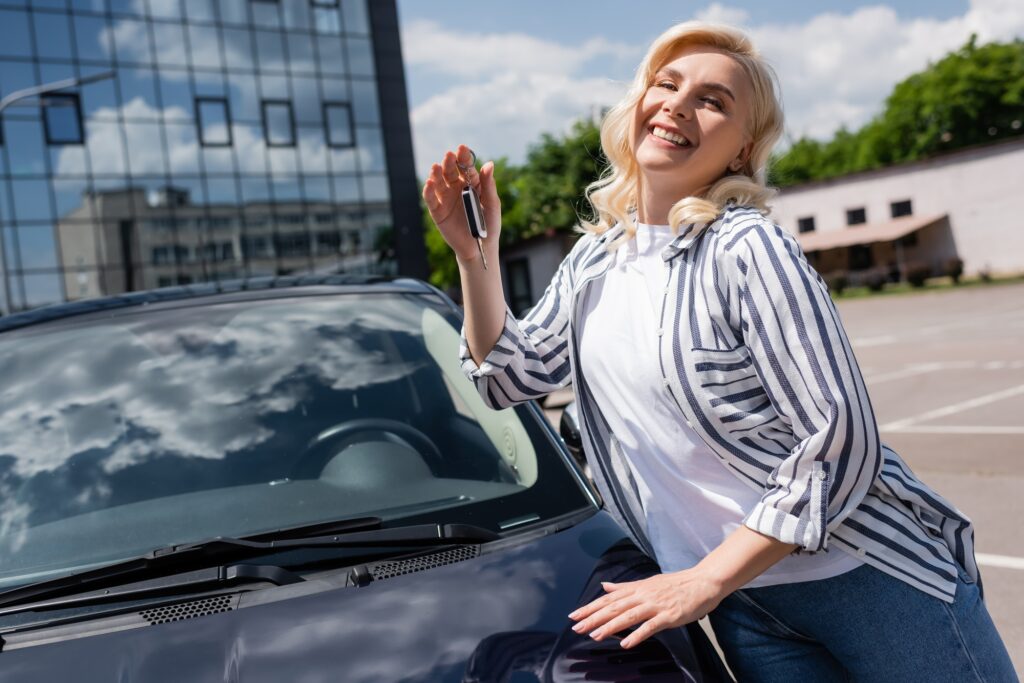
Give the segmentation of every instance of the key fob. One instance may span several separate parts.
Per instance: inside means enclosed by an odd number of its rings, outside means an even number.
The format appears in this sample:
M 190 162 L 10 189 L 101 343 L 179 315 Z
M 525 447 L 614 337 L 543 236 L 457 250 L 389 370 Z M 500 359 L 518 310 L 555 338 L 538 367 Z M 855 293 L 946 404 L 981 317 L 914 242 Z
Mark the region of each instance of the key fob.
M 474 238 L 487 238 L 487 233 L 479 198 L 475 189 L 471 186 L 466 186 L 462 192 L 462 200 L 470 231 Z

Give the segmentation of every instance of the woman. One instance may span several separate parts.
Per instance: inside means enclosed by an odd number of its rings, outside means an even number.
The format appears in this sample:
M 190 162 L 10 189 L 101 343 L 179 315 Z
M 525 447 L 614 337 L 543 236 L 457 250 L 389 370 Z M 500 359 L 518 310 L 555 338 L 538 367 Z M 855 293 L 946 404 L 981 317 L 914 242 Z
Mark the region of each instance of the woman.
M 826 287 L 791 236 L 768 219 L 765 164 L 783 129 L 774 76 L 743 34 L 729 27 L 692 22 L 671 27 L 652 44 L 626 97 L 609 112 L 602 126 L 602 143 L 611 171 L 587 190 L 597 217 L 567 256 L 537 305 L 519 322 L 505 303 L 498 267 L 484 268 L 458 199 L 466 181 L 480 188 L 489 234 L 482 247 L 488 263 L 497 265 L 500 209 L 490 162 L 476 172 L 464 145 L 434 166 L 423 190 L 429 211 L 459 261 L 466 310 L 460 354 L 464 370 L 493 409 L 537 398 L 571 382 L 578 402 L 585 454 L 607 508 L 658 561 L 664 573 L 646 580 L 603 586 L 606 594 L 569 615 L 578 631 L 598 640 L 632 629 L 620 642 L 627 649 L 663 629 L 689 623 L 709 613 L 718 642 L 738 680 L 790 681 L 803 674 L 811 680 L 1016 680 L 1009 657 L 983 603 L 970 520 L 917 479 L 896 453 L 881 444 L 865 385 Z

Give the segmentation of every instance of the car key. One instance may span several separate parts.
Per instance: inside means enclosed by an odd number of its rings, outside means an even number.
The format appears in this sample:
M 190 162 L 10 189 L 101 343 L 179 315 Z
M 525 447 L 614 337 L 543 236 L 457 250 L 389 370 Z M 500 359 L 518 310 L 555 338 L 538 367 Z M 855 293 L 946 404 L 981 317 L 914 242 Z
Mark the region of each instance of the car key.
M 484 269 L 488 268 L 482 245 L 482 238 L 487 238 L 486 226 L 477 191 L 471 184 L 467 184 L 462 191 L 461 196 L 470 232 L 477 241 Z M 475 153 L 470 150 L 472 157 L 470 164 L 466 166 L 456 163 L 465 176 L 469 169 L 475 167 L 476 157 Z

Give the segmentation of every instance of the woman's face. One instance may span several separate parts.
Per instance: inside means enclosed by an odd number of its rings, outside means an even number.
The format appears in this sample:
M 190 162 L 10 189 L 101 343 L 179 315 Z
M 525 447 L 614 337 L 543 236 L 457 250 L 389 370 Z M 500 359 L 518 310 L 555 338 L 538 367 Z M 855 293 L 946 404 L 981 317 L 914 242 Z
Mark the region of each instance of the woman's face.
M 635 113 L 633 151 L 645 183 L 650 187 L 680 193 L 680 197 L 693 195 L 725 174 L 727 170 L 740 170 L 750 148 L 746 131 L 753 89 L 740 65 L 725 53 L 714 48 L 693 46 L 680 50 L 658 69 Z

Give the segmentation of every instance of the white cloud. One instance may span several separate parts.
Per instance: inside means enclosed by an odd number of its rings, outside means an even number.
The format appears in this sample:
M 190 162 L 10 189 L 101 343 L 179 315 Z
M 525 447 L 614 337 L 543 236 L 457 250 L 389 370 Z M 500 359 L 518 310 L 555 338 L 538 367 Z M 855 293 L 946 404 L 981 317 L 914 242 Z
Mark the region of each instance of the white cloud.
M 565 45 L 518 33 L 456 34 L 432 21 L 416 21 L 403 28 L 403 52 L 410 70 L 449 80 L 449 86 L 417 105 L 411 113 L 418 175 L 425 178 L 431 164 L 462 141 L 478 150 L 484 159 L 507 155 L 516 164 L 525 158 L 526 150 L 545 132 L 564 132 L 573 120 L 589 115 L 596 106 L 609 106 L 622 94 L 647 45 L 622 45 L 597 36 L 580 45 Z M 866 6 L 847 13 L 823 12 L 801 23 L 768 23 L 750 26 L 748 11 L 715 1 L 694 14 L 695 18 L 744 26 L 780 77 L 789 135 L 828 138 L 841 126 L 856 129 L 882 110 L 885 98 L 896 83 L 961 46 L 976 31 L 980 42 L 1005 41 L 1024 34 L 1024 5 L 1013 0 L 972 0 L 965 14 L 947 19 L 903 18 L 889 5 Z M 626 59 L 631 68 L 608 73 L 608 79 L 579 75 L 586 64 L 602 57 L 611 65 Z
M 748 22 L 750 14 L 745 10 L 740 8 L 727 7 L 716 1 L 707 7 L 696 12 L 694 16 L 696 20 L 737 25 L 744 25 Z
M 852 131 L 883 110 L 885 98 L 896 83 L 961 46 L 976 31 L 980 42 L 1010 40 L 1024 33 L 1024 6 L 1003 0 L 973 0 L 964 15 L 947 19 L 916 18 L 903 20 L 892 7 L 881 5 L 862 7 L 848 14 L 822 13 L 801 24 L 765 24 L 748 29 L 752 38 L 775 68 L 781 80 L 788 128 L 792 136 L 830 137 L 842 124 Z M 730 11 L 719 6 L 718 11 Z
M 516 161 L 521 161 L 528 145 L 536 142 L 542 132 L 563 132 L 576 120 L 596 107 L 614 102 L 622 93 L 625 85 L 598 78 L 573 78 L 569 75 L 523 73 L 517 70 L 504 73 L 485 83 L 459 85 L 432 97 L 412 111 L 417 167 L 421 179 L 425 179 L 431 163 L 439 162 L 446 151 L 463 142 L 474 149 L 483 160 L 507 156 Z
M 403 28 L 403 56 L 407 64 L 414 67 L 424 67 L 445 74 L 466 77 L 484 77 L 495 76 L 513 71 L 522 74 L 569 74 L 591 59 L 605 55 L 631 55 L 635 48 L 596 37 L 578 46 L 562 45 L 519 33 L 495 34 L 470 33 L 449 31 L 434 21 L 418 20 Z

